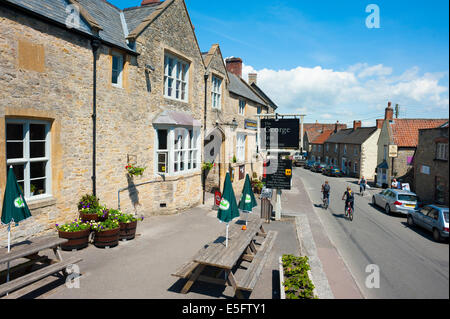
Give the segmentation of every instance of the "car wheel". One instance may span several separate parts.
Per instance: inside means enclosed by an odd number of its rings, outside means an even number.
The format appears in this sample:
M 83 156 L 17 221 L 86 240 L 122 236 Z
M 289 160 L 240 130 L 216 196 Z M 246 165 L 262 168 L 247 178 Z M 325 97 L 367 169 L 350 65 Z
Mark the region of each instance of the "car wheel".
M 391 210 L 389 205 L 386 205 L 385 210 L 387 215 L 390 215 L 391 214 Z
M 412 227 L 413 225 L 414 227 L 414 221 L 411 215 L 410 214 L 407 218 L 407 221 L 408 225 Z
M 439 230 L 435 228 L 433 231 L 433 237 L 436 242 L 440 242 L 441 240 L 441 238 Z

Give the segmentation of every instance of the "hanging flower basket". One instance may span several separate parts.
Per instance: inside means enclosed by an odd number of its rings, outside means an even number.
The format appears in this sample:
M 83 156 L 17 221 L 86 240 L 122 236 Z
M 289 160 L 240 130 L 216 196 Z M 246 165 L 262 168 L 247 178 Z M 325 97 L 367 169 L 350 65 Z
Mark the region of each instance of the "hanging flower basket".
M 127 171 L 128 175 L 132 177 L 135 176 L 142 176 L 144 172 L 145 168 L 146 167 L 138 167 L 131 164 L 128 164 L 125 168 Z

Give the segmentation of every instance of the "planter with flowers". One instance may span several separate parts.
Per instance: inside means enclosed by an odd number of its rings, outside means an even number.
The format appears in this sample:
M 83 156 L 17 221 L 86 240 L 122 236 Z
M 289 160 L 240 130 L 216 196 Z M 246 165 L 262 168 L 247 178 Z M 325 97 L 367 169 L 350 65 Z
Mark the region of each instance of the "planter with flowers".
M 125 214 L 122 212 L 118 210 L 110 210 L 110 217 L 111 219 L 119 221 L 120 228 L 119 235 L 119 240 L 132 240 L 135 238 L 138 219 L 133 215 L 131 214 Z M 141 222 L 143 219 L 143 217 L 141 217 Z
M 99 205 L 99 200 L 96 196 L 92 195 L 86 194 L 81 199 L 78 204 L 78 209 L 81 219 L 85 222 L 94 221 L 98 221 L 106 214 L 103 211 L 104 208 Z
M 126 169 L 128 174 L 130 177 L 137 176 L 142 176 L 144 172 L 145 168 L 146 167 L 138 167 L 131 164 L 129 164 L 124 168 Z
M 109 210 L 104 207 L 101 206 L 97 207 L 86 207 L 81 209 L 80 212 L 80 219 L 84 221 L 84 222 L 97 221 L 105 221 L 108 217 L 108 211 Z
M 80 220 L 75 220 L 74 222 L 61 225 L 55 224 L 58 231 L 60 238 L 68 239 L 68 241 L 60 246 L 64 250 L 77 250 L 82 249 L 88 246 L 89 242 L 89 237 L 91 230 L 91 226 L 89 223 L 85 223 Z
M 97 222 L 93 221 L 90 223 L 92 231 L 94 232 L 94 240 L 93 242 L 96 247 L 101 248 L 105 248 L 114 247 L 118 245 L 119 241 L 119 233 L 120 229 L 119 220 L 110 218 L 102 222 Z

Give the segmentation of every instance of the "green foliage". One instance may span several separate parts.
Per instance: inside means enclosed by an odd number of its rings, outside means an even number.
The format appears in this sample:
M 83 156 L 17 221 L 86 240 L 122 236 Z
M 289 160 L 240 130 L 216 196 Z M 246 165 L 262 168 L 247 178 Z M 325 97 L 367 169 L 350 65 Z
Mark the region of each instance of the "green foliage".
M 314 296 L 314 286 L 308 275 L 308 270 L 310 270 L 310 267 L 308 263 L 308 256 L 301 257 L 297 257 L 292 255 L 282 255 L 282 261 L 284 272 L 284 280 L 283 284 L 285 288 L 286 298 L 289 299 L 316 299 L 316 296 Z
M 252 189 L 253 188 L 257 188 L 260 192 L 264 186 L 264 184 L 261 180 L 257 179 L 253 179 L 251 182 Z
M 97 232 L 101 232 L 105 231 L 119 228 L 119 221 L 115 219 L 110 219 L 109 217 L 106 221 L 102 222 L 97 222 L 91 221 L 90 226 L 92 230 Z
M 77 220 L 74 221 L 74 222 L 61 225 L 56 224 L 57 231 L 58 230 L 64 232 L 74 232 L 83 231 L 89 229 L 91 227 L 89 223 L 85 223 Z
M 141 167 L 133 166 L 132 164 L 128 164 L 125 168 L 127 169 L 129 175 L 134 176 L 142 176 L 145 169 L 145 167 Z
M 232 162 L 232 163 L 236 163 L 237 161 L 237 159 L 235 155 L 233 155 Z
M 78 210 L 81 211 L 81 209 L 85 208 L 92 209 L 90 208 L 95 209 L 99 207 L 99 200 L 96 196 L 92 195 L 86 194 L 81 199 L 78 204 Z
M 214 166 L 214 164 L 212 163 L 206 162 L 202 164 L 202 170 L 211 170 Z
M 108 210 L 106 207 L 102 206 L 99 206 L 95 207 L 85 207 L 80 209 L 80 212 L 83 214 L 97 214 L 98 217 L 101 217 L 106 218 L 106 217 L 108 214 Z
M 136 221 L 137 221 L 137 219 L 134 215 L 130 214 L 126 214 L 122 212 L 119 210 L 114 210 L 110 209 L 109 212 L 108 219 L 116 220 L 120 223 L 130 223 Z

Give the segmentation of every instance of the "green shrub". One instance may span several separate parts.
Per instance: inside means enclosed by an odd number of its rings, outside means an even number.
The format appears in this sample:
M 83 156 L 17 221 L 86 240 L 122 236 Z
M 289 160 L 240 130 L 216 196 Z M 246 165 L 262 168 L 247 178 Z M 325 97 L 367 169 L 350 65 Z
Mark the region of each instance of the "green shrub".
M 315 299 L 318 297 L 314 296 L 314 286 L 308 275 L 308 270 L 310 270 L 310 267 L 308 263 L 308 256 L 301 257 L 297 257 L 292 255 L 282 255 L 282 261 L 284 273 L 283 283 L 287 299 Z

